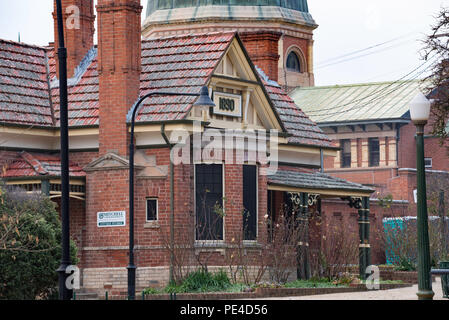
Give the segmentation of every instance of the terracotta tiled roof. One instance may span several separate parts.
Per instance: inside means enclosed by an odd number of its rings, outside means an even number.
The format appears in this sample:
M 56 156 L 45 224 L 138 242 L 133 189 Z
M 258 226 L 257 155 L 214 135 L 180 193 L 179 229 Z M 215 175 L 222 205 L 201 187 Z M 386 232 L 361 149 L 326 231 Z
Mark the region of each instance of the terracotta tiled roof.
M 92 48 L 75 73 L 74 79 L 70 79 L 68 86 L 68 113 L 69 127 L 79 126 L 99 125 L 99 77 L 97 69 L 97 48 Z M 54 49 L 50 48 L 48 52 L 51 84 L 51 93 L 55 117 L 55 125 L 59 126 L 60 115 L 59 96 L 59 84 L 56 78 L 56 61 L 54 58 Z
M 235 35 L 235 32 L 220 32 L 207 34 L 178 36 L 142 41 L 142 60 L 141 93 L 143 95 L 155 90 L 188 93 L 199 93 L 202 86 L 206 85 L 215 68 L 218 64 Z M 157 96 L 147 99 L 136 117 L 136 121 L 161 121 L 185 119 L 196 97 L 170 97 Z
M 286 186 L 300 188 L 308 189 L 350 191 L 372 193 L 375 191 L 368 187 L 339 178 L 330 176 L 319 172 L 308 173 L 286 170 L 278 170 L 275 175 L 268 176 L 268 182 L 269 184 Z
M 0 39 L 0 122 L 41 126 L 53 126 L 52 111 L 49 96 L 49 91 L 46 50 L 43 48 L 26 45 Z
M 19 158 L 7 166 L 3 171 L 1 177 L 5 178 L 22 177 L 43 177 L 41 176 L 57 177 L 61 176 L 61 165 L 60 158 L 57 156 L 42 154 L 33 154 L 26 152 L 22 152 Z M 70 173 L 70 177 L 84 177 L 86 174 L 80 167 L 73 163 L 70 163 L 69 169 Z
M 5 41 L 1 41 L 0 49 L 0 121 L 28 125 L 59 126 L 59 84 L 56 78 L 56 65 L 53 48 L 41 48 Z M 216 67 L 236 35 L 235 31 L 175 36 L 142 41 L 141 96 L 153 91 L 166 91 L 190 93 L 198 93 L 203 85 L 206 85 Z M 97 51 L 94 47 L 76 70 L 74 78 L 70 79 L 68 84 L 69 114 L 69 127 L 99 125 L 99 76 L 97 70 Z M 329 139 L 314 122 L 309 119 L 295 104 L 285 91 L 261 73 L 262 81 L 277 113 L 284 126 L 292 136 L 288 142 L 323 147 L 333 146 Z M 172 121 L 186 118 L 196 97 L 178 97 L 156 96 L 146 99 L 136 118 L 136 122 Z
M 258 70 L 268 94 L 278 114 L 286 129 L 292 136 L 288 138 L 289 143 L 295 144 L 325 147 L 332 147 L 334 146 L 329 138 L 318 126 L 315 122 L 311 121 L 307 115 L 301 110 L 281 87 L 276 83 L 268 79 L 266 75 L 259 69 Z

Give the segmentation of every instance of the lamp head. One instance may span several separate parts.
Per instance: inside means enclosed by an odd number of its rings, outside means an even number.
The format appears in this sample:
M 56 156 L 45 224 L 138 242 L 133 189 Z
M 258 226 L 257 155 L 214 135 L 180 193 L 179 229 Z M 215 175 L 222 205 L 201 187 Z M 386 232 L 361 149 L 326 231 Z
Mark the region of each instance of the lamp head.
M 410 117 L 414 124 L 426 124 L 429 118 L 430 114 L 431 101 L 426 98 L 420 91 L 410 103 Z
M 215 103 L 213 102 L 209 96 L 209 91 L 207 87 L 208 86 L 203 86 L 201 89 L 200 95 L 196 102 L 193 105 L 194 108 L 198 108 L 202 110 L 209 110 L 210 107 L 215 107 Z

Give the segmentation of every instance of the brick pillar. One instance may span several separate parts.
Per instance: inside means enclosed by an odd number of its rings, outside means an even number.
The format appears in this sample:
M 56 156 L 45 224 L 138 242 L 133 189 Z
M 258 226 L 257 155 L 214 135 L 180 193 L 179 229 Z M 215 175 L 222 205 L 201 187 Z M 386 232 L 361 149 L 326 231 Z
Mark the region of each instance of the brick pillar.
M 379 147 L 380 157 L 380 161 L 379 165 L 382 167 L 386 166 L 387 164 L 387 147 L 386 138 L 379 138 Z
M 341 161 L 342 149 L 341 151 L 342 146 L 340 140 L 336 140 L 335 143 L 340 149 L 337 153 L 336 157 L 334 159 L 334 168 L 341 168 Z
M 75 70 L 86 55 L 89 50 L 93 47 L 93 39 L 95 31 L 94 25 L 95 17 L 93 7 L 93 0 L 62 0 L 62 7 L 64 26 L 64 35 L 65 45 L 67 49 L 67 74 L 68 78 L 73 77 Z M 54 22 L 54 43 L 55 51 L 56 53 L 59 46 L 57 19 L 56 1 L 54 1 L 54 10 L 53 14 Z M 59 70 L 58 55 L 55 54 L 57 73 L 59 79 Z
M 141 36 L 140 27 L 142 7 L 139 0 L 99 0 L 97 5 L 98 19 L 98 45 L 99 49 L 98 58 L 99 85 L 100 93 L 99 97 L 100 107 L 100 130 L 99 135 L 100 155 L 112 152 L 123 156 L 127 156 L 128 135 L 126 121 L 127 112 L 137 100 L 139 96 L 141 61 Z
M 388 160 L 389 166 L 397 166 L 397 152 L 396 150 L 397 146 L 397 142 L 396 138 L 395 138 L 392 137 L 388 138 L 388 146 L 389 150 L 388 154 L 389 154 Z
M 278 67 L 279 57 L 279 40 L 282 33 L 265 30 L 259 30 L 261 31 L 249 32 L 243 32 L 239 34 L 250 57 L 253 63 L 264 71 L 264 72 L 271 80 L 278 81 L 278 76 L 279 72 Z
M 369 152 L 368 143 L 368 139 L 362 139 L 362 167 L 369 167 Z
M 358 150 L 357 143 L 357 139 L 351 139 L 351 167 L 353 168 L 357 168 L 358 164 L 357 152 Z

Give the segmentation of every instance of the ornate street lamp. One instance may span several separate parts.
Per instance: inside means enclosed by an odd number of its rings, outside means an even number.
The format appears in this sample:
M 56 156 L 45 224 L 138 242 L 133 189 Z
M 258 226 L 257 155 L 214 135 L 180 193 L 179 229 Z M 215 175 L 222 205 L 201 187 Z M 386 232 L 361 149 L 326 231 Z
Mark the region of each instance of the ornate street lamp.
M 199 97 L 193 105 L 194 108 L 205 110 L 215 106 L 215 103 L 209 98 L 209 91 L 207 87 L 203 86 L 199 94 L 197 94 L 156 91 L 148 94 L 139 99 L 133 108 L 131 120 L 130 145 L 129 146 L 129 220 L 129 264 L 127 268 L 128 272 L 128 297 L 131 301 L 135 299 L 135 291 L 136 267 L 134 263 L 134 151 L 135 147 L 134 142 L 134 138 L 135 118 L 138 110 L 142 102 L 148 97 L 157 95 L 160 96 L 192 96 Z M 173 210 L 173 204 L 171 200 L 171 210 Z M 173 172 L 171 172 L 172 178 L 173 176 Z M 171 180 L 171 184 L 173 184 L 172 179 Z
M 427 210 L 426 187 L 425 168 L 424 159 L 424 128 L 429 118 L 431 102 L 421 93 L 418 93 L 416 97 L 410 102 L 410 116 L 417 129 L 416 139 L 417 151 L 417 211 L 418 253 L 418 290 L 417 294 L 419 300 L 432 300 L 434 295 L 432 289 L 429 240 L 428 227 L 428 215 Z

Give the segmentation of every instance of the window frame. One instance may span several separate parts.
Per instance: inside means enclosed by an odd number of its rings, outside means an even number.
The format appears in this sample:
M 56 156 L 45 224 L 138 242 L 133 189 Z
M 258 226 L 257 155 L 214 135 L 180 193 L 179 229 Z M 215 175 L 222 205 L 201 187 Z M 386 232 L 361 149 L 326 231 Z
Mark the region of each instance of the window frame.
M 147 197 L 146 200 L 146 222 L 154 222 L 159 221 L 159 202 L 157 197 Z M 155 201 L 156 203 L 156 219 L 152 220 L 149 220 L 148 217 L 148 212 L 149 208 L 148 203 L 150 201 Z
M 194 163 L 193 166 L 194 173 L 193 178 L 194 203 L 194 228 L 193 228 L 195 243 L 205 243 L 209 242 L 218 243 L 225 241 L 225 220 L 223 216 L 222 221 L 222 239 L 198 239 L 197 235 L 197 166 L 202 165 L 220 165 L 222 169 L 222 191 L 221 204 L 224 212 L 227 212 L 224 204 L 225 194 L 225 165 L 221 162 L 199 163 Z
M 246 239 L 247 234 L 246 233 L 244 229 L 244 220 L 242 220 L 242 225 L 244 237 L 243 241 L 248 243 L 249 242 L 257 242 L 258 238 L 258 234 L 259 212 L 259 198 L 258 194 L 259 190 L 259 167 L 255 164 L 245 164 L 241 167 L 243 171 L 244 166 L 248 166 L 256 168 L 255 169 L 255 221 L 255 232 L 254 239 Z M 244 184 L 243 173 L 242 175 L 242 186 L 244 190 Z M 244 192 L 242 192 L 242 201 L 244 204 Z M 244 215 L 242 215 L 242 219 L 244 219 Z
M 340 139 L 340 147 L 341 151 L 340 158 L 340 168 L 351 168 L 352 160 L 352 152 L 351 147 L 352 149 L 352 144 L 351 139 Z M 346 166 L 344 162 L 345 158 L 345 155 L 343 143 L 348 143 L 349 145 L 349 162 Z
M 302 62 L 302 60 L 300 56 L 296 50 L 290 50 L 286 57 L 285 64 L 286 70 L 290 72 L 301 73 L 303 73 Z M 298 65 L 298 69 L 291 68 L 287 65 L 289 65 L 289 59 L 292 54 L 294 55 L 297 61 Z
M 380 165 L 380 139 L 377 137 L 370 137 L 372 138 L 368 138 L 368 161 L 369 167 L 379 167 Z M 377 141 L 377 145 L 378 151 L 374 152 L 374 154 L 377 154 L 377 161 L 378 162 L 374 163 L 373 158 L 372 141 Z
M 424 160 L 424 164 L 425 168 L 429 168 L 429 169 L 433 167 L 433 161 L 432 157 L 425 157 Z M 430 165 L 427 165 L 426 162 L 427 161 L 430 160 Z

